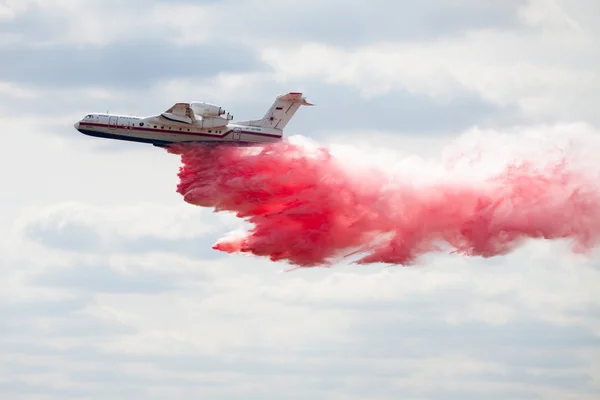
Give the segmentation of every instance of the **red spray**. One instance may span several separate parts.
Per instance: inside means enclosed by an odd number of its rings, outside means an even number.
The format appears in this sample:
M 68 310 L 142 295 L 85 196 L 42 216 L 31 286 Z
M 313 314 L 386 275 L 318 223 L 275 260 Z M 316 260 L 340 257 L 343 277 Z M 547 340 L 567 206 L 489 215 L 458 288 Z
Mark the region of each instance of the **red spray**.
M 357 264 L 380 263 L 411 265 L 424 253 L 447 250 L 469 256 L 489 257 L 505 254 L 516 248 L 527 238 L 572 239 L 575 251 L 586 251 L 595 246 L 600 238 L 600 193 L 596 184 L 570 168 L 564 160 L 546 165 L 526 161 L 507 165 L 503 171 L 479 181 L 463 182 L 443 180 L 425 185 L 416 185 L 409 180 L 372 168 L 350 168 L 332 156 L 331 152 L 324 148 L 312 149 L 286 140 L 256 148 L 192 145 L 174 145 L 167 150 L 182 157 L 177 190 L 187 202 L 198 206 L 214 208 L 215 212 L 230 211 L 255 226 L 243 235 L 221 239 L 212 247 L 220 251 L 249 253 L 275 261 L 284 260 L 297 267 L 325 266 L 351 255 L 360 255 Z

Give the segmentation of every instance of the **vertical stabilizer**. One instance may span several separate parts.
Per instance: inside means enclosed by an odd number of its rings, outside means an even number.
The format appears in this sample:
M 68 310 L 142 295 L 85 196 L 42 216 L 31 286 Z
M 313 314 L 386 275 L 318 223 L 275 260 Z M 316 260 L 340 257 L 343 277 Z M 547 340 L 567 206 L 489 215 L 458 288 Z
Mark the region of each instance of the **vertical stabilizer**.
M 258 120 L 236 122 L 236 124 L 261 127 L 272 128 L 282 130 L 288 123 L 301 105 L 313 106 L 313 104 L 307 102 L 300 92 L 291 92 L 286 94 L 278 96 L 275 101 L 271 106 L 262 119 Z

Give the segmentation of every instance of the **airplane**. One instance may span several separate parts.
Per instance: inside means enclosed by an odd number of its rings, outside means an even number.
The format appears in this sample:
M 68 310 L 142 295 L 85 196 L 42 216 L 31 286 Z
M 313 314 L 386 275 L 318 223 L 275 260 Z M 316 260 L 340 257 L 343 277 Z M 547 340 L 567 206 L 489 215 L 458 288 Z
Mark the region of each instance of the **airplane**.
M 116 114 L 100 113 L 89 114 L 74 124 L 75 129 L 87 136 L 153 144 L 158 147 L 164 147 L 176 143 L 199 143 L 215 145 L 221 144 L 242 146 L 260 144 L 282 140 L 284 128 L 301 105 L 314 106 L 299 92 L 291 92 L 277 97 L 262 119 L 233 122 L 233 116 L 219 105 L 206 102 L 194 101 L 188 103 L 178 102 L 161 114 L 144 117 L 129 116 Z

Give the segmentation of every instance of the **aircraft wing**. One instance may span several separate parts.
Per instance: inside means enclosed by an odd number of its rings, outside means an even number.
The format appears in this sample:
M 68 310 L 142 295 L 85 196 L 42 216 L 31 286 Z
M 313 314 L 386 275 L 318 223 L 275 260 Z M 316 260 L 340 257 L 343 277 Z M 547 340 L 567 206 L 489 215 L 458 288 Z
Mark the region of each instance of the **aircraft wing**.
M 176 103 L 166 111 L 161 114 L 161 116 L 169 120 L 190 124 L 195 120 L 195 116 L 193 111 L 191 108 L 189 103 Z

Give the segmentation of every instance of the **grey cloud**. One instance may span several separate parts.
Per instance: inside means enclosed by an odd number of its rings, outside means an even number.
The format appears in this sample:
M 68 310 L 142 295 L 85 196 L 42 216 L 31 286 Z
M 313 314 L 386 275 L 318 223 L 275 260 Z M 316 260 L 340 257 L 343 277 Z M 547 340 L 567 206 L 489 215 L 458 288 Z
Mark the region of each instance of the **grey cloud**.
M 31 239 L 52 248 L 70 251 L 74 250 L 83 252 L 98 251 L 102 249 L 102 237 L 95 231 L 88 226 L 77 222 L 68 221 L 62 221 L 59 226 L 59 221 L 52 221 L 50 225 L 45 224 L 41 222 L 32 223 L 25 228 L 25 235 Z
M 69 398 L 78 399 L 86 396 L 90 394 L 88 390 L 63 387 L 54 387 L 50 385 L 46 385 L 41 383 L 36 384 L 28 383 L 14 379 L 8 379 L 4 378 L 0 383 L 0 393 L 1 393 L 8 398 L 16 400 L 30 398 L 32 397 L 24 397 L 35 395 L 53 399 L 62 398 Z
M 7 371 L 11 371 L 12 373 L 21 374 L 25 373 L 34 374 L 47 373 L 52 371 L 52 367 L 48 365 L 33 365 L 18 361 L 7 361 L 0 367 Z
M 338 130 L 349 129 L 357 129 L 414 132 L 458 131 L 483 121 L 498 112 L 498 108 L 487 104 L 475 98 L 462 98 L 443 103 L 437 102 L 425 96 L 414 95 L 407 92 L 397 91 L 370 99 L 364 99 L 352 88 L 332 86 L 325 88 L 315 83 L 307 86 L 306 94 L 319 103 L 316 107 L 300 110 L 303 114 L 297 116 L 289 125 L 288 131 L 292 129 L 296 132 L 309 136 L 312 131 L 334 129 Z
M 404 91 L 396 91 L 369 99 L 363 98 L 357 90 L 344 86 L 323 86 L 320 82 L 308 80 L 299 84 L 294 82 L 283 85 L 271 83 L 262 86 L 255 100 L 242 102 L 233 101 L 221 105 L 232 113 L 236 120 L 252 119 L 262 117 L 276 96 L 301 86 L 308 99 L 316 103 L 315 107 L 300 109 L 286 128 L 286 134 L 300 134 L 317 139 L 315 132 L 326 130 L 374 130 L 399 131 L 421 133 L 459 131 L 475 125 L 485 127 L 490 120 L 507 124 L 516 121 L 510 116 L 514 110 L 496 107 L 475 97 L 463 97 L 444 102 L 438 102 L 426 96 L 415 95 Z M 125 99 L 105 100 L 64 99 L 55 103 L 49 103 L 39 110 L 40 115 L 50 115 L 70 110 L 84 114 L 89 112 L 110 109 L 111 112 L 142 115 L 157 114 L 165 110 L 177 101 L 188 101 L 193 99 L 175 98 L 164 100 L 153 98 L 145 91 L 141 91 L 139 96 L 132 95 Z M 80 136 L 70 123 L 65 125 L 51 124 L 40 126 L 40 130 L 59 135 L 77 135 L 77 140 L 91 140 Z M 5 100 L 5 107 L 15 115 L 30 113 L 31 100 L 23 99 Z M 139 144 L 126 144 L 102 140 L 97 140 L 100 146 L 111 151 L 139 146 Z M 196 100 L 215 102 L 208 93 L 197 93 Z
M 81 313 L 91 300 L 88 295 L 84 294 L 71 299 L 55 300 L 32 300 L 26 301 L 14 300 L 10 302 L 0 303 L 0 343 L 11 342 L 15 340 L 20 341 L 35 341 L 39 339 L 41 334 L 37 325 L 37 321 L 41 318 L 51 321 L 50 325 L 53 329 L 62 324 L 75 324 L 82 319 Z M 94 332 L 86 328 L 89 335 Z M 51 334 L 46 329 L 45 334 Z M 88 325 L 84 321 L 83 326 Z M 39 354 L 38 350 L 35 353 Z
M 457 34 L 469 29 L 516 26 L 516 7 L 525 2 L 521 0 L 511 0 L 495 3 L 467 0 L 450 1 L 442 0 L 426 0 L 421 2 L 376 0 L 370 2 L 366 8 L 361 0 L 300 3 L 293 9 L 283 2 L 279 4 L 238 1 L 229 1 L 230 6 L 241 8 L 252 7 L 254 14 L 251 24 L 239 24 L 238 29 L 250 36 L 255 37 L 257 42 L 262 39 L 268 42 L 285 38 L 291 41 L 315 41 L 348 46 L 367 44 L 374 41 L 419 40 L 445 35 Z
M 346 312 L 359 312 L 370 317 L 369 321 L 376 322 L 371 326 L 375 327 L 383 321 L 388 323 L 408 318 L 423 318 L 429 320 L 438 318 L 448 311 L 466 309 L 472 304 L 473 295 L 472 287 L 464 282 L 459 281 L 454 284 L 447 284 L 435 290 L 435 293 L 428 292 L 407 294 L 398 298 L 386 299 L 371 299 L 360 296 L 355 299 L 345 298 L 343 300 L 331 299 L 324 300 L 308 296 L 300 299 L 281 299 L 277 297 L 270 298 L 272 301 L 283 302 L 290 304 L 300 304 L 318 309 L 342 310 Z M 490 300 L 498 300 L 503 298 L 503 294 L 486 298 Z M 399 269 L 414 267 L 394 267 Z M 512 305 L 512 301 L 505 304 Z M 367 275 L 371 273 L 362 271 Z M 444 300 L 440 305 L 440 299 Z M 434 270 L 433 266 L 428 268 Z
M 139 236 L 135 238 L 124 237 L 117 234 L 106 237 L 97 232 L 92 225 L 69 220 L 63 221 L 52 220 L 44 222 L 38 221 L 27 225 L 24 233 L 29 238 L 48 247 L 73 252 L 83 252 L 101 254 L 106 252 L 132 254 L 140 254 L 160 252 L 174 253 L 200 259 L 214 259 L 223 257 L 223 254 L 212 249 L 212 245 L 217 238 L 208 238 L 204 236 L 179 238 L 168 238 L 146 235 Z
M 280 375 L 313 376 L 322 373 L 332 377 L 368 374 L 370 369 L 378 365 L 377 377 L 393 377 L 415 369 L 409 365 L 411 360 L 460 354 L 481 362 L 490 363 L 515 371 L 515 375 L 490 374 L 496 379 L 513 383 L 533 383 L 540 386 L 576 389 L 574 383 L 582 383 L 581 390 L 591 383 L 580 370 L 586 366 L 585 361 L 577 357 L 577 350 L 584 350 L 588 346 L 597 347 L 600 339 L 590 333 L 574 327 L 568 328 L 554 326 L 550 324 L 522 322 L 492 327 L 479 323 L 463 323 L 454 326 L 426 318 L 417 318 L 401 323 L 392 318 L 376 320 L 365 313 L 360 328 L 356 327 L 353 335 L 340 341 L 333 338 L 321 342 L 319 346 L 297 350 L 289 349 L 290 357 L 285 364 L 272 364 L 267 361 L 273 349 L 259 347 L 240 349 L 234 363 L 208 357 L 180 356 L 162 358 L 160 364 L 165 369 L 182 372 L 187 371 L 206 372 L 219 370 L 257 375 L 270 375 L 275 367 Z M 468 379 L 471 373 L 457 373 L 457 377 Z M 258 352 L 265 356 L 264 360 L 252 357 Z M 409 362 L 403 367 L 393 361 Z M 531 373 L 533 369 L 538 370 L 538 379 Z M 524 377 L 519 381 L 517 371 Z
M 117 358 L 111 358 L 98 353 L 98 348 L 94 347 L 89 343 L 84 346 L 71 342 L 68 346 L 58 347 L 49 345 L 47 341 L 42 340 L 43 338 L 40 332 L 35 330 L 23 331 L 28 334 L 0 341 L 0 349 L 3 355 L 24 357 L 35 356 L 47 358 L 66 357 L 74 361 L 92 361 L 96 359 L 100 361 L 116 361 Z M 40 368 L 41 364 L 36 364 L 33 369 Z M 21 365 L 23 369 L 27 368 L 27 365 Z
M 479 398 L 492 382 L 503 385 L 493 393 L 498 398 L 535 397 L 556 389 L 561 389 L 582 398 L 594 390 L 582 369 L 587 367 L 572 348 L 557 348 L 555 343 L 542 341 L 531 349 L 531 341 L 520 342 L 513 340 L 520 336 L 539 337 L 544 331 L 548 337 L 560 337 L 559 342 L 569 344 L 568 336 L 586 337 L 575 329 L 565 329 L 547 324 L 513 324 L 507 327 L 490 327 L 469 323 L 451 327 L 427 317 L 401 324 L 393 319 L 371 319 L 369 313 L 364 312 L 359 335 L 341 338 L 329 337 L 308 347 L 290 348 L 251 345 L 229 350 L 227 356 L 195 354 L 162 356 L 104 353 L 90 345 L 44 351 L 45 345 L 33 352 L 38 355 L 49 354 L 64 360 L 63 373 L 70 382 L 84 383 L 111 384 L 94 393 L 99 397 L 127 393 L 129 398 L 143 398 L 146 392 L 169 386 L 169 390 L 190 394 L 213 394 L 210 398 L 254 398 L 263 394 L 281 398 L 281 393 L 293 391 L 298 397 L 329 397 L 351 392 L 356 398 L 377 396 L 395 398 L 399 395 L 427 398 Z M 456 385 L 462 385 L 466 388 L 459 390 L 442 382 L 432 385 L 412 385 L 412 374 L 420 372 L 412 362 L 421 357 L 442 357 L 457 354 L 469 356 L 475 360 L 491 362 L 512 372 L 504 374 L 496 372 L 480 373 L 449 371 Z M 131 363 L 141 363 L 156 368 L 158 378 L 147 378 L 124 367 Z M 7 355 L 32 352 L 28 346 L 1 346 Z M 78 363 L 95 362 L 95 368 L 84 371 L 76 367 Z M 235 387 L 251 381 L 254 385 L 243 394 Z M 421 348 L 416 358 L 397 348 L 412 349 Z M 32 388 L 11 386 L 14 393 L 28 393 Z M 227 382 L 211 379 L 214 375 L 227 374 Z M 56 398 L 65 397 L 70 393 L 57 391 Z M 19 368 L 28 376 L 26 365 Z M 516 358 L 503 358 L 506 353 Z M 423 338 L 421 342 L 415 341 L 416 336 Z M 56 363 L 52 357 L 47 363 Z M 429 332 L 424 338 L 423 331 Z
M 524 0 L 508 0 L 492 4 L 473 0 L 446 1 L 442 0 L 425 0 L 417 3 L 406 1 L 390 2 L 386 0 L 372 0 L 366 8 L 361 0 L 320 2 L 315 0 L 291 5 L 287 2 L 225 1 L 176 1 L 156 0 L 145 2 L 135 0 L 124 2 L 109 1 L 102 4 L 105 8 L 121 15 L 131 14 L 135 18 L 147 19 L 149 24 L 127 33 L 128 37 L 154 41 L 161 37 L 176 34 L 172 28 L 157 23 L 140 10 L 148 10 L 157 5 L 175 6 L 179 4 L 210 5 L 210 11 L 213 16 L 210 22 L 214 26 L 213 39 L 222 43 L 238 41 L 238 37 L 252 38 L 257 45 L 283 39 L 290 41 L 315 41 L 346 45 L 358 45 L 374 41 L 421 39 L 462 32 L 466 29 L 512 26 L 516 25 L 516 7 L 523 4 Z M 26 13 L 20 14 L 16 20 L 3 23 L 0 33 L 18 35 L 23 42 L 41 42 L 64 36 L 74 16 L 58 8 L 53 9 L 34 7 Z M 84 9 L 76 18 L 93 18 L 95 14 L 86 14 Z M 111 12 L 102 15 L 110 18 Z
M 474 125 L 489 127 L 505 126 L 517 122 L 515 108 L 501 108 L 486 102 L 475 96 L 465 96 L 442 102 L 429 97 L 398 90 L 372 98 L 363 98 L 357 89 L 341 85 L 324 85 L 315 79 L 283 84 L 272 82 L 262 85 L 254 100 L 241 102 L 234 100 L 221 105 L 231 112 L 237 120 L 253 119 L 262 117 L 276 96 L 291 90 L 302 90 L 310 101 L 316 103 L 316 107 L 301 108 L 286 128 L 286 135 L 299 134 L 318 140 L 322 139 L 317 132 L 331 130 L 380 130 L 394 132 L 430 133 L 435 132 L 462 131 Z M 38 110 L 41 115 L 50 115 L 68 110 L 78 111 L 82 116 L 87 112 L 100 110 L 141 115 L 159 114 L 176 101 L 185 101 L 190 99 L 175 98 L 164 100 L 154 98 L 146 90 L 141 90 L 139 95 L 132 94 L 126 98 L 110 100 L 92 100 L 65 98 L 55 103 L 51 102 Z M 47 124 L 39 128 L 53 134 L 74 136 L 78 140 L 93 140 L 78 133 L 69 125 Z M 30 112 L 31 100 L 23 99 L 5 100 L 5 107 L 16 115 Z M 94 139 L 103 151 L 117 151 L 121 149 L 138 148 L 139 144 Z M 208 93 L 197 93 L 196 100 L 215 102 Z
M 262 117 L 276 95 L 292 90 L 302 90 L 309 101 L 315 103 L 315 107 L 305 107 L 300 109 L 285 129 L 286 135 L 299 134 L 319 140 L 314 133 L 325 130 L 382 130 L 387 131 L 423 133 L 458 131 L 465 129 L 475 124 L 485 126 L 487 120 L 505 116 L 509 111 L 487 103 L 478 98 L 466 96 L 442 103 L 425 96 L 413 94 L 406 91 L 396 91 L 371 98 L 363 98 L 359 91 L 348 86 L 325 85 L 321 82 L 308 79 L 300 81 L 281 84 L 270 83 L 263 86 L 255 101 L 249 101 L 242 104 L 223 104 L 239 120 L 252 119 L 258 116 Z
M 40 341 L 44 343 L 48 343 L 52 340 L 85 340 L 114 338 L 121 335 L 134 334 L 138 331 L 129 325 L 112 321 L 103 321 L 81 312 L 75 313 L 71 313 L 49 317 L 44 315 L 38 316 L 25 314 L 19 317 L 19 324 L 12 323 L 1 336 L 2 340 L 14 344 L 17 340 L 23 342 Z M 36 332 L 40 329 L 35 322 L 37 318 L 44 318 L 47 323 L 42 332 Z M 38 349 L 30 352 L 33 354 L 42 355 L 47 353 L 43 350 Z
M 157 5 L 164 4 L 175 6 L 181 4 L 215 4 L 219 0 L 129 0 L 125 1 L 113 0 L 90 0 L 82 9 L 56 6 L 50 8 L 48 4 L 42 5 L 29 2 L 27 10 L 16 15 L 14 19 L 3 20 L 0 26 L 0 38 L 3 34 L 8 37 L 17 38 L 17 43 L 25 45 L 36 44 L 60 41 L 71 34 L 73 18 L 82 20 L 96 18 L 119 18 L 125 15 L 135 19 L 150 22 L 142 26 L 147 29 L 135 29 L 129 33 L 127 39 L 136 39 L 149 42 L 159 41 L 166 36 L 173 33 L 172 29 L 156 24 L 144 11 L 150 10 Z M 106 11 L 98 14 L 98 9 Z M 125 23 L 127 19 L 119 19 Z
M 134 273 L 123 273 L 112 268 L 108 265 L 75 265 L 64 268 L 50 269 L 31 278 L 30 282 L 37 285 L 75 289 L 87 293 L 131 293 L 154 294 L 176 290 L 184 283 L 175 272 L 156 272 L 144 268 L 136 269 Z M 205 277 L 200 277 L 196 274 L 193 279 L 208 279 Z
M 34 11 L 18 14 L 15 19 L 9 20 L 3 20 L 0 26 L 0 37 L 4 36 L 8 38 L 18 38 L 17 43 L 37 42 L 42 41 L 60 34 L 68 21 L 67 17 L 44 18 L 43 13 Z M 3 55 L 2 47 L 0 47 L 0 56 Z M 6 62 L 3 56 L 3 63 Z
M 596 304 L 592 305 L 589 305 L 577 307 L 570 310 L 569 315 L 574 318 L 581 318 L 585 319 L 589 318 L 593 320 L 600 321 L 600 305 Z M 595 269 L 600 267 L 600 265 L 594 263 L 590 266 Z
M 595 392 L 593 379 L 588 373 L 582 372 L 569 372 L 568 370 L 557 372 L 545 371 L 541 375 L 538 371 L 518 368 L 512 368 L 504 373 L 494 372 L 484 372 L 467 374 L 467 377 L 476 380 L 484 380 L 490 382 L 528 385 L 538 385 L 563 389 L 574 390 L 583 393 L 591 394 Z
M 171 290 L 188 301 L 184 287 L 191 273 L 154 273 L 140 267 L 128 276 L 100 262 L 48 268 L 29 282 L 28 291 L 42 288 L 78 295 L 73 299 L 0 302 L 0 352 L 3 356 L 0 394 L 16 400 L 45 396 L 54 400 L 91 397 L 95 399 L 232 398 L 351 398 L 488 399 L 565 397 L 584 399 L 600 393 L 587 376 L 592 365 L 582 355 L 599 351 L 600 339 L 588 326 L 560 326 L 540 320 L 535 313 L 522 309 L 510 292 L 485 298 L 516 310 L 519 319 L 495 327 L 474 321 L 451 324 L 442 322 L 447 313 L 457 314 L 483 299 L 464 285 L 390 301 L 340 301 L 268 299 L 291 311 L 335 310 L 344 322 L 355 321 L 341 332 L 319 326 L 321 339 L 288 347 L 274 341 L 233 345 L 208 356 L 189 346 L 187 354 L 133 354 L 115 349 L 105 353 L 100 346 L 137 332 L 133 326 L 84 313 L 87 305 L 103 306 L 103 295 L 125 300 L 127 292 L 151 296 Z M 217 33 L 221 42 L 233 42 L 242 34 L 247 41 L 326 41 L 350 47 L 376 40 L 406 40 L 459 32 L 470 27 L 492 27 L 514 23 L 512 11 L 518 1 L 496 2 L 438 0 L 415 3 L 376 0 L 361 8 L 356 1 L 310 3 L 297 2 L 291 12 L 287 4 L 275 2 L 274 10 L 259 7 L 247 14 L 249 1 L 219 3 L 229 8 L 230 25 Z M 137 77 L 140 65 L 135 57 L 152 48 L 154 42 L 166 49 L 164 26 L 133 33 L 141 40 L 124 39 L 123 46 L 74 49 L 65 45 L 41 51 L 9 49 L 13 57 L 21 56 L 24 64 L 14 59 L 0 66 L 1 76 L 27 85 L 54 88 L 65 84 L 72 88 L 89 85 L 111 88 L 128 78 L 131 88 L 139 88 L 139 96 L 110 103 L 55 96 L 41 109 L 29 100 L 0 100 L 7 111 L 45 114 L 121 107 L 125 113 L 141 110 L 162 112 L 162 101 L 143 89 L 143 85 L 174 76 L 211 76 L 223 70 L 238 71 L 263 68 L 256 60 L 249 66 L 231 58 L 245 48 L 234 44 L 230 52 L 215 60 L 200 59 L 203 47 L 192 46 L 170 51 L 171 60 L 157 60 Z M 399 92 L 364 101 L 356 90 L 309 81 L 281 85 L 274 82 L 262 86 L 255 102 L 223 104 L 241 119 L 264 114 L 274 95 L 299 86 L 318 107 L 301 109 L 286 131 L 316 138 L 314 132 L 333 129 L 376 129 L 413 132 L 460 130 L 473 124 L 483 125 L 489 120 L 509 120 L 513 110 L 497 108 L 469 96 L 443 104 L 408 93 Z M 178 253 L 201 259 L 226 257 L 210 248 L 216 237 L 174 238 L 148 235 L 132 239 L 118 234 L 104 235 L 96 226 L 68 219 L 30 224 L 24 233 L 31 239 L 54 249 L 87 253 L 99 258 L 123 254 Z M 463 357 L 504 368 L 507 372 L 460 372 L 460 368 L 445 371 L 453 379 L 416 383 L 423 358 Z M 31 14 L 0 25 L 0 31 L 22 34 L 35 41 L 62 34 L 67 19 Z M 229 323 L 237 314 L 224 306 L 218 309 L 222 296 L 234 298 L 240 282 L 228 276 L 221 282 L 206 282 L 206 295 L 215 294 L 214 308 L 207 309 Z M 112 0 L 106 5 L 116 13 L 126 13 L 148 4 L 145 0 L 123 3 Z M 598 316 L 598 308 L 562 310 L 562 314 L 592 321 Z M 316 285 L 329 271 L 302 271 L 292 278 L 312 280 Z M 481 261 L 486 272 L 501 274 L 504 270 L 488 268 L 492 264 L 508 264 L 506 257 Z M 273 325 L 291 323 L 275 319 L 257 331 L 269 336 Z M 150 335 L 180 329 L 176 326 L 138 332 Z M 248 284 L 265 284 L 254 269 Z M 68 134 L 77 134 L 71 126 L 49 128 L 49 132 L 64 128 Z M 197 62 L 194 67 L 177 65 L 183 60 Z M 145 310 L 139 317 L 152 318 L 153 310 Z M 361 269 L 366 276 L 379 267 Z M 26 77 L 41 71 L 45 76 Z M 261 278 L 277 282 L 277 277 Z M 218 329 L 207 323 L 205 329 Z
M 559 326 L 540 320 L 525 312 L 518 319 L 495 325 L 473 321 L 454 323 L 444 323 L 443 319 L 446 314 L 469 309 L 473 302 L 473 293 L 463 283 L 447 289 L 439 289 L 433 294 L 412 294 L 402 299 L 386 301 L 373 301 L 366 299 L 351 301 L 315 301 L 299 300 L 289 305 L 300 303 L 310 308 L 333 309 L 359 316 L 345 340 L 338 343 L 327 343 L 322 348 L 303 350 L 302 356 L 333 360 L 340 359 L 379 360 L 381 365 L 390 365 L 389 369 L 378 366 L 378 376 L 395 376 L 402 371 L 394 364 L 394 360 L 416 360 L 448 355 L 461 355 L 483 363 L 496 365 L 513 372 L 506 374 L 497 373 L 461 374 L 456 380 L 479 382 L 495 382 L 513 386 L 514 390 L 501 391 L 503 397 L 519 394 L 518 387 L 531 387 L 531 394 L 542 390 L 562 389 L 583 394 L 593 393 L 595 389 L 587 371 L 587 361 L 580 356 L 592 349 L 600 349 L 600 338 L 591 328 L 581 325 Z M 518 305 L 508 292 L 487 298 L 517 309 Z M 367 366 L 358 364 L 345 370 L 349 374 L 360 374 Z M 437 398 L 434 392 L 426 392 L 427 398 Z M 329 366 L 328 370 L 337 370 L 337 366 Z M 594 314 L 586 314 L 588 320 Z M 450 395 L 451 390 L 443 392 Z
M 198 78 L 224 72 L 252 71 L 263 68 L 250 51 L 238 45 L 228 45 L 220 46 L 216 44 L 177 46 L 158 40 L 153 41 L 123 42 L 109 46 L 46 46 L 41 48 L 25 45 L 19 45 L 0 47 L 0 55 L 3 61 L 0 65 L 0 73 L 4 81 L 60 88 L 79 86 L 98 86 L 104 88 L 139 88 L 162 80 L 174 78 Z
M 222 3 L 222 0 L 127 0 L 125 3 L 121 0 L 97 0 L 106 8 L 123 10 L 135 10 L 146 9 L 158 5 L 176 6 L 189 4 L 194 5 L 213 5 Z
M 148 253 L 157 251 L 166 252 L 188 256 L 192 258 L 207 260 L 211 260 L 223 258 L 223 253 L 213 250 L 212 245 L 218 238 L 197 237 L 187 238 L 179 238 L 171 239 L 148 236 L 141 236 L 134 239 L 120 241 L 119 245 L 113 249 L 124 253 L 139 254 Z
M 76 338 L 80 339 L 89 340 L 93 338 L 101 339 L 112 338 L 122 335 L 134 334 L 137 333 L 137 329 L 127 324 L 114 321 L 106 321 L 98 320 L 91 316 L 85 315 L 81 315 L 72 318 L 59 320 L 54 322 L 51 328 L 46 332 L 45 337 L 49 337 L 65 339 L 67 338 L 72 339 Z
M 58 319 L 74 315 L 81 310 L 88 304 L 89 300 L 86 296 L 81 296 L 74 299 L 64 300 L 39 300 L 21 301 L 15 300 L 11 302 L 0 303 L 0 343 L 10 337 L 23 339 L 38 336 L 35 334 L 36 326 L 35 322 L 37 318 Z
M 353 341 L 357 343 L 369 343 L 369 345 L 355 349 L 354 357 L 367 358 L 415 360 L 448 354 L 465 356 L 479 362 L 490 363 L 527 375 L 530 370 L 537 370 L 540 377 L 537 383 L 541 386 L 550 387 L 559 386 L 566 389 L 572 388 L 572 381 L 585 379 L 583 370 L 587 368 L 586 361 L 579 356 L 590 349 L 600 348 L 600 338 L 591 331 L 580 327 L 561 327 L 546 323 L 527 320 L 495 326 L 472 322 L 456 324 L 446 324 L 437 318 L 417 317 L 418 310 L 414 316 L 405 320 L 395 320 L 392 316 L 386 321 L 372 319 L 367 317 L 353 329 Z M 526 383 L 509 376 L 504 376 L 504 381 L 515 383 Z M 588 386 L 579 386 L 580 390 L 592 390 L 591 382 L 586 381 Z M 565 378 L 564 385 L 554 379 L 557 375 Z M 344 350 L 338 347 L 335 353 L 338 357 Z M 571 374 L 574 368 L 577 372 L 575 379 Z M 327 353 L 322 356 L 336 356 Z
M 72 299 L 50 300 L 34 300 L 24 301 L 14 300 L 9 303 L 0 303 L 0 315 L 2 315 L 1 321 L 5 323 L 17 320 L 22 316 L 34 317 L 43 316 L 53 317 L 56 316 L 70 314 L 80 310 L 90 301 L 86 296 L 80 296 Z

